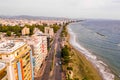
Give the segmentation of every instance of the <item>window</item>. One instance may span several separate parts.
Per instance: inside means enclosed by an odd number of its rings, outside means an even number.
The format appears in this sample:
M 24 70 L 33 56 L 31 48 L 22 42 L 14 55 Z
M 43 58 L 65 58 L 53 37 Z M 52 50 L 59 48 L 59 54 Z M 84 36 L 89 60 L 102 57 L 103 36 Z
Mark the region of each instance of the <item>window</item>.
M 8 55 L 5 56 L 8 57 Z
M 27 46 L 25 46 L 24 49 L 27 49 Z
M 18 55 L 19 55 L 18 51 L 17 54 Z

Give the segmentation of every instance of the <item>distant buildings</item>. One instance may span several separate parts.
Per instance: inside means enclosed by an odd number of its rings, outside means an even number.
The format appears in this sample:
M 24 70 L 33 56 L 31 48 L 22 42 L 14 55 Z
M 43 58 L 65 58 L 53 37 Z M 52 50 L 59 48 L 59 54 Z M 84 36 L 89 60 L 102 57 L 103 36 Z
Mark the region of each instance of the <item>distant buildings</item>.
M 7 64 L 7 70 L 6 68 L 8 80 L 34 80 L 33 71 L 33 67 L 32 62 L 33 64 L 32 60 L 31 55 L 32 54 L 30 46 L 29 47 L 26 43 L 22 42 L 19 42 L 8 41 L 4 42 L 1 42 L 0 45 L 0 62 L 3 62 Z
M 54 35 L 54 33 L 53 28 L 47 27 L 45 27 L 45 31 L 44 31 L 46 35 L 48 35 L 51 39 Z
M 22 32 L 22 35 L 29 35 L 30 33 L 30 29 L 26 27 L 24 27 L 21 32 Z
M 58 20 L 60 19 L 56 20 L 43 20 L 35 19 L 37 20 L 32 19 L 34 20 L 30 19 L 32 20 L 28 19 L 6 19 L 8 18 L 4 19 L 0 18 L 0 24 L 2 25 L 9 26 L 13 26 L 18 25 L 22 27 L 26 25 L 26 24 L 29 25 L 34 25 L 35 24 L 40 25 L 47 24 L 49 26 L 55 24 L 62 24 L 69 21 L 70 20 Z

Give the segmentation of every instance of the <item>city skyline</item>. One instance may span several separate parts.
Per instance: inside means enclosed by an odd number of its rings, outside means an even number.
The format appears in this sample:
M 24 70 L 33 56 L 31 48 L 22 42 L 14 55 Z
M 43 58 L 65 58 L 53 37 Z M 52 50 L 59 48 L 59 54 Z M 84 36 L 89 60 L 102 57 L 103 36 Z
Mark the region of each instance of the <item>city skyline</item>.
M 60 17 L 77 18 L 94 18 L 111 19 L 120 19 L 120 15 L 119 17 L 120 11 L 119 12 L 120 5 L 120 1 L 118 0 L 97 0 L 99 1 L 95 0 L 3 0 L 1 1 L 0 2 L 0 8 L 1 12 L 0 15 L 8 15 L 12 16 L 17 15 L 23 15 L 40 16 L 45 16 L 56 17 Z

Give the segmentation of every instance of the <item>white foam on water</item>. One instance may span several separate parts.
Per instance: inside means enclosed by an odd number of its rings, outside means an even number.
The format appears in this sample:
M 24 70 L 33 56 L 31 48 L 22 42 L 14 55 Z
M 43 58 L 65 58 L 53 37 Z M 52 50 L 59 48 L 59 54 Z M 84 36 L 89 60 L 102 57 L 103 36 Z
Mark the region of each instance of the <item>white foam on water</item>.
M 116 45 L 120 47 L 120 43 L 118 44 Z
M 96 56 L 91 53 L 86 49 L 79 44 L 76 40 L 76 36 L 74 32 L 69 28 L 68 27 L 68 31 L 71 36 L 70 37 L 70 44 L 72 45 L 83 54 L 84 54 L 86 58 L 90 61 L 91 61 L 91 62 L 98 70 L 102 76 L 103 80 L 114 80 L 115 77 L 114 74 L 113 75 L 110 71 L 110 68 L 109 70 L 107 64 L 106 64 L 102 61 L 97 59 L 97 56 Z

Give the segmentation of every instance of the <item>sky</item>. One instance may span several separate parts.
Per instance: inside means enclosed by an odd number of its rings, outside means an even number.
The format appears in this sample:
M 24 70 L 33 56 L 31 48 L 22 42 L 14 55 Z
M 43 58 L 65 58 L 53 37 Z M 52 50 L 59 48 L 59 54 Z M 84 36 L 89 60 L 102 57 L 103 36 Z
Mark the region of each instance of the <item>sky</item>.
M 61 17 L 78 18 L 95 18 L 112 19 L 120 19 L 120 0 L 0 0 L 0 15 L 12 15 L 10 16 L 19 15 L 23 15 L 40 16 L 44 16 L 57 17 Z

